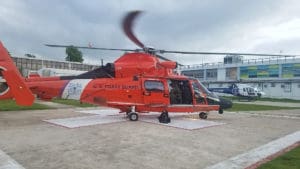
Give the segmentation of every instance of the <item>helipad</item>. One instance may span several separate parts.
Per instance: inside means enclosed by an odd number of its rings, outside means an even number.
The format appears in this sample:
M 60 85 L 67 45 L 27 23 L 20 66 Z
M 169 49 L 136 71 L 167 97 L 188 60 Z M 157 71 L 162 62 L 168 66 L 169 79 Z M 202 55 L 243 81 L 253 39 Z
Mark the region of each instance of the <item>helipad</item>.
M 92 110 L 78 111 L 81 113 L 94 114 L 85 116 L 68 118 L 58 119 L 49 119 L 43 121 L 57 125 L 69 128 L 74 128 L 87 126 L 105 124 L 128 121 L 125 114 L 121 114 L 116 110 L 112 109 L 100 110 L 94 109 L 96 110 Z M 171 123 L 159 123 L 157 118 L 159 115 L 159 113 L 150 112 L 152 113 L 142 114 L 140 116 L 139 121 L 173 127 L 184 129 L 191 130 L 209 127 L 217 126 L 225 124 L 225 123 L 216 122 L 208 120 L 202 120 L 193 116 L 185 116 L 187 115 L 182 113 L 180 114 L 169 114 L 172 119 Z
M 128 121 L 124 114 L 119 114 L 117 110 L 99 108 L 97 109 L 75 109 L 71 108 L 65 109 L 29 111 L 22 111 L 0 112 L 0 156 L 0 168 L 9 166 L 31 169 L 45 168 L 49 169 L 64 168 L 80 169 L 85 168 L 99 168 L 114 169 L 119 168 L 130 169 L 135 168 L 152 169 L 156 168 L 173 169 L 187 168 L 192 169 L 207 168 L 243 168 L 252 166 L 270 155 L 288 147 L 295 142 L 300 142 L 299 134 L 300 122 L 298 118 L 300 110 L 284 110 L 253 112 L 226 113 L 222 115 L 212 111 L 207 120 L 200 120 L 197 114 L 170 114 L 172 121 L 168 124 L 159 124 L 157 118 L 158 114 L 152 113 L 141 115 L 138 122 Z

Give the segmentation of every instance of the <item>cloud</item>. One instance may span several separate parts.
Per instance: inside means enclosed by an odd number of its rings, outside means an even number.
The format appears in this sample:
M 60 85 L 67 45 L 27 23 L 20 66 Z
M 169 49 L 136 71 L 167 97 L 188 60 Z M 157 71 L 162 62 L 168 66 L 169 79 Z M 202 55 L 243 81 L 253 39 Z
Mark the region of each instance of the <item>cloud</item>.
M 300 32 L 299 26 L 300 14 L 297 8 L 300 4 L 297 0 L 284 1 L 280 0 L 260 0 L 248 1 L 238 0 L 234 1 L 220 0 L 205 0 L 201 1 L 193 0 L 180 1 L 172 0 L 157 1 L 149 0 L 133 0 L 99 1 L 95 0 L 85 1 L 80 0 L 64 1 L 56 0 L 48 1 L 30 0 L 26 1 L 18 0 L 3 1 L 0 6 L 0 38 L 13 55 L 23 56 L 27 52 L 46 58 L 62 60 L 66 57 L 63 49 L 44 47 L 44 43 L 62 44 L 87 45 L 90 41 L 94 46 L 116 48 L 136 48 L 136 46 L 125 37 L 120 27 L 120 21 L 127 11 L 137 9 L 147 11 L 137 20 L 135 31 L 137 36 L 146 44 L 157 48 L 171 50 L 201 51 L 273 53 L 281 50 L 287 53 L 300 53 L 298 45 Z M 111 62 L 123 53 L 121 52 L 93 51 L 84 50 L 83 53 L 87 62 L 100 64 L 100 57 L 106 62 Z M 168 57 L 184 64 L 189 64 L 216 61 L 223 61 L 221 56 L 187 56 L 169 54 Z

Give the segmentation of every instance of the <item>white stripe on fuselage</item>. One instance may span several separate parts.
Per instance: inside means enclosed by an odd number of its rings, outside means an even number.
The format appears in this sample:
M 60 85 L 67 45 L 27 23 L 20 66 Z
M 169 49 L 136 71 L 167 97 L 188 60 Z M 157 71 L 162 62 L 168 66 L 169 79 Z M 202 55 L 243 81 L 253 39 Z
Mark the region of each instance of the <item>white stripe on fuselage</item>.
M 92 79 L 76 79 L 68 82 L 68 83 L 64 89 L 64 90 L 61 97 L 65 99 L 69 99 L 80 100 L 81 95 L 87 85 Z

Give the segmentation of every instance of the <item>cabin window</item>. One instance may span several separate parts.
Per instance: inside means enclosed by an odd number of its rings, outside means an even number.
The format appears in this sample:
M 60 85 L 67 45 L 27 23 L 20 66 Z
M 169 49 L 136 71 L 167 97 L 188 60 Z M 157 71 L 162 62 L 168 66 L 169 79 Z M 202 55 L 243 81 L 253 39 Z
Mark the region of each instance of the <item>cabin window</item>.
M 164 86 L 162 82 L 160 81 L 148 80 L 146 81 L 145 81 L 144 85 L 146 90 L 149 91 L 164 91 Z

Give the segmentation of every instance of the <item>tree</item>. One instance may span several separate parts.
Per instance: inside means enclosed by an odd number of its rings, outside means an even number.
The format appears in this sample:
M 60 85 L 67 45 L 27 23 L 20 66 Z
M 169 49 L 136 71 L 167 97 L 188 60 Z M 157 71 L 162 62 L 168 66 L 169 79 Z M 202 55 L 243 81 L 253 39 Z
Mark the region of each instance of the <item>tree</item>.
M 67 56 L 65 59 L 67 61 L 78 62 L 82 63 L 83 62 L 82 53 L 82 52 L 77 49 L 77 48 L 73 46 L 70 46 L 66 48 L 66 52 Z

